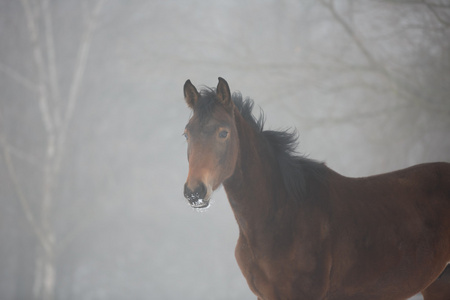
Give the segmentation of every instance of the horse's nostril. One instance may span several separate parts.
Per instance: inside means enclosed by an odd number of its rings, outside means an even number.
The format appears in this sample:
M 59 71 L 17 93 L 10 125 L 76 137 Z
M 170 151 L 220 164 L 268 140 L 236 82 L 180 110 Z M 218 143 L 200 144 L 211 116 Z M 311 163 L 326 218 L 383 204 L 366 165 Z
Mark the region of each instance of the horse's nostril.
M 185 198 L 189 200 L 190 201 L 194 200 L 195 196 L 194 190 L 193 192 L 189 187 L 188 188 L 187 182 L 184 187 L 184 194 Z
M 185 198 L 189 198 L 187 197 L 191 194 L 191 190 L 188 188 L 187 183 L 184 185 L 184 194 Z
M 184 194 L 185 198 L 191 202 L 192 202 L 196 201 L 200 199 L 204 199 L 206 196 L 207 191 L 206 187 L 203 183 L 199 183 L 199 185 L 194 189 L 196 190 L 191 190 L 186 183 L 184 187 Z
M 206 186 L 202 183 L 200 183 L 200 184 L 195 191 L 195 194 L 198 195 L 199 200 L 200 199 L 204 199 L 206 195 L 207 191 Z

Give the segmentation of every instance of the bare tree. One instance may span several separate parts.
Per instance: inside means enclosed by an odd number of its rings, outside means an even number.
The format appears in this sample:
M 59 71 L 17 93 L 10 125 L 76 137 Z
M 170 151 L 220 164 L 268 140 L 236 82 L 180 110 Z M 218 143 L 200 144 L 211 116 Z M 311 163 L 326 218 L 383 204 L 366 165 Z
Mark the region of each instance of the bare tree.
M 58 185 L 62 162 L 66 152 L 65 148 L 68 132 L 79 96 L 87 63 L 90 48 L 97 24 L 98 17 L 106 0 L 100 0 L 96 2 L 94 7 L 90 10 L 87 3 L 83 3 L 85 15 L 83 16 L 84 30 L 80 41 L 71 81 L 67 95 L 62 94 L 60 86 L 55 46 L 54 26 L 50 4 L 48 0 L 37 1 L 21 0 L 23 10 L 27 27 L 29 43 L 32 50 L 32 59 L 36 72 L 36 78 L 32 79 L 26 77 L 4 62 L 0 62 L 0 70 L 13 81 L 31 92 L 35 98 L 34 104 L 40 115 L 45 139 L 43 145 L 42 157 L 30 152 L 26 149 L 20 149 L 10 144 L 10 138 L 6 132 L 0 130 L 0 144 L 7 170 L 26 220 L 30 228 L 34 233 L 39 243 L 37 247 L 33 294 L 35 299 L 49 300 L 54 299 L 56 283 L 56 262 L 58 254 L 62 252 L 76 232 L 86 224 L 79 223 L 73 228 L 72 234 L 68 234 L 66 238 L 60 238 L 56 236 L 52 221 L 56 212 L 55 207 L 58 200 L 55 196 L 55 190 Z M 41 192 L 30 197 L 24 191 L 24 186 L 27 186 L 26 177 L 20 176 L 17 170 L 16 162 L 27 161 L 41 173 Z

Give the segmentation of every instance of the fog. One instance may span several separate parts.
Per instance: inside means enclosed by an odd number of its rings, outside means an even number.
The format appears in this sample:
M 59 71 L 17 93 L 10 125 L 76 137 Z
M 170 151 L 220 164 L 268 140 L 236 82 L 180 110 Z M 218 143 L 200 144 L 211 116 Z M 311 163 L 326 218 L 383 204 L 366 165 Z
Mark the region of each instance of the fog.
M 2 0 L 0 7 L 0 299 L 254 299 L 235 261 L 233 253 L 239 230 L 222 188 L 215 192 L 213 206 L 202 214 L 192 210 L 181 193 L 187 175 L 186 144 L 182 134 L 191 113 L 183 99 L 182 85 L 188 78 L 198 87 L 216 87 L 219 75 L 227 80 L 231 89 L 252 98 L 266 116 L 266 129 L 297 128 L 300 138 L 299 152 L 326 163 L 329 167 L 346 176 L 365 176 L 433 161 L 450 161 L 450 4 L 446 1 L 372 1 L 340 0 L 302 1 L 180 0 L 176 1 L 60 0 Z

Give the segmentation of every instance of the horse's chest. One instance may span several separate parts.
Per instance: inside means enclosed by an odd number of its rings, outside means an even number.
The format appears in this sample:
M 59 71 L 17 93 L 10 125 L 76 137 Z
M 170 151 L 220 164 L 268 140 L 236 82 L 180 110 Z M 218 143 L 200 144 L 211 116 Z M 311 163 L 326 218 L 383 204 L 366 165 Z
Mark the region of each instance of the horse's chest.
M 276 260 L 261 252 L 251 248 L 249 246 L 246 242 L 240 240 L 237 245 L 235 255 L 239 266 L 251 290 L 261 299 L 289 299 L 292 283 L 292 269 Z
M 238 242 L 235 253 L 238 264 L 250 288 L 259 299 L 321 299 L 324 295 L 327 287 L 326 278 L 326 272 L 324 272 L 324 265 L 318 262 L 321 260 L 313 253 L 303 247 L 298 247 L 292 248 L 288 247 L 281 252 L 275 250 L 277 245 L 273 245 L 273 249 L 266 245 L 264 250 L 252 248 L 242 236 Z
M 248 285 L 254 294 L 258 296 L 259 298 L 264 299 L 263 295 L 267 294 L 270 287 L 269 275 L 261 263 L 260 258 L 256 256 L 254 252 L 249 247 L 247 243 L 243 242 L 238 242 L 235 254 L 237 262 L 243 274 L 247 281 Z

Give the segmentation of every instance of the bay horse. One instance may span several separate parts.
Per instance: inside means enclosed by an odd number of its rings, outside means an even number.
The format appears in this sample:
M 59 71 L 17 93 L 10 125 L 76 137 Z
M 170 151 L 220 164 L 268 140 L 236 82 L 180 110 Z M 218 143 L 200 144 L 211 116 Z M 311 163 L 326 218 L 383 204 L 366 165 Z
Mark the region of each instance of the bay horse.
M 450 268 L 446 267 L 450 261 L 450 163 L 423 164 L 385 174 L 362 178 L 345 177 L 328 168 L 325 164 L 309 159 L 296 153 L 297 137 L 296 132 L 263 130 L 264 117 L 256 118 L 252 115 L 253 101 L 235 92 L 232 96 L 227 82 L 220 78 L 216 89 L 205 88 L 199 92 L 189 80 L 184 85 L 185 102 L 194 111 L 185 129 L 189 170 L 187 181 L 184 187 L 184 195 L 193 208 L 202 209 L 208 207 L 213 191 L 223 185 L 239 228 L 239 236 L 235 252 L 236 260 L 250 288 L 258 299 L 389 300 L 404 300 L 422 291 L 426 300 L 450 300 Z

